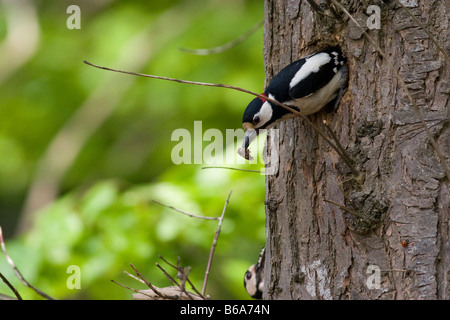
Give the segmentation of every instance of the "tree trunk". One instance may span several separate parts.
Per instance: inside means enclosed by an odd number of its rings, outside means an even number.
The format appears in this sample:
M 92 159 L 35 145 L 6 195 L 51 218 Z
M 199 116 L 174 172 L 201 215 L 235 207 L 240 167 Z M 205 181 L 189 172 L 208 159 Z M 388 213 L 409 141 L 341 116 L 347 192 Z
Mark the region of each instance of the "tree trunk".
M 312 9 L 306 0 L 265 0 L 264 55 L 267 81 L 287 64 L 328 44 L 339 44 L 347 56 L 350 72 L 349 87 L 336 112 L 322 111 L 308 118 L 326 133 L 325 122 L 334 132 L 362 175 L 361 181 L 354 178 L 337 153 L 301 118 L 284 121 L 279 126 L 279 144 L 268 141 L 269 157 L 278 147 L 279 165 L 277 173 L 266 177 L 266 224 L 267 232 L 264 299 L 450 299 L 450 264 L 448 180 L 439 158 L 392 69 L 355 24 L 340 10 L 341 21 L 320 15 Z M 385 53 L 407 85 L 441 151 L 448 159 L 450 138 L 447 122 L 450 86 L 450 64 L 429 37 L 397 2 L 372 0 L 381 10 L 381 29 L 366 30 Z M 447 51 L 450 47 L 449 22 L 449 0 L 402 0 L 403 4 L 422 22 Z M 367 26 L 367 7 L 360 1 L 340 1 L 362 26 Z

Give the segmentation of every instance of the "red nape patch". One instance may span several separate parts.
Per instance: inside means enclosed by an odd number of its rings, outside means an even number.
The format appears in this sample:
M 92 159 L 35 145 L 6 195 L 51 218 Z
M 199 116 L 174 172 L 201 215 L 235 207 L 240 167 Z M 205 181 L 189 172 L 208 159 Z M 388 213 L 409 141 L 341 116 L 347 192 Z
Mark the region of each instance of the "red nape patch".
M 259 97 L 258 97 L 263 103 L 267 101 L 266 99 Z M 264 93 L 259 94 L 266 97 L 268 96 Z

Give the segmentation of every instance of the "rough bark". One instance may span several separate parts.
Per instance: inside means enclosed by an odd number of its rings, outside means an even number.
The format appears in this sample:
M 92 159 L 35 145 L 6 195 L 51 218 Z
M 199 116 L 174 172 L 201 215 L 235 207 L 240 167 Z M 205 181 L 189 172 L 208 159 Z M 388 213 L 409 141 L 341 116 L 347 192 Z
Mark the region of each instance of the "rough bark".
M 309 126 L 300 117 L 279 124 L 279 168 L 277 174 L 266 177 L 266 222 L 267 234 L 264 299 L 450 299 L 450 264 L 448 180 L 437 156 L 415 113 L 392 70 L 359 29 L 343 13 L 341 22 L 316 14 L 305 0 L 265 0 L 264 54 L 267 80 L 289 63 L 328 44 L 339 44 L 347 55 L 350 69 L 349 88 L 336 112 L 322 111 L 308 118 L 325 132 L 324 121 L 331 127 L 363 176 L 363 180 L 358 183 L 333 149 Z M 448 160 L 450 136 L 447 122 L 450 86 L 450 66 L 428 36 L 395 1 L 374 1 L 370 4 L 379 5 L 382 13 L 381 30 L 367 30 L 389 57 L 407 84 L 433 135 Z M 421 0 L 417 1 L 403 1 L 431 32 L 446 50 L 450 49 L 449 15 L 450 1 Z M 368 15 L 362 1 L 341 1 L 353 16 L 365 26 Z M 370 264 L 379 267 L 381 274 L 381 287 L 377 289 L 367 285 L 371 273 Z M 355 212 L 357 216 L 326 200 L 340 204 Z M 268 152 L 274 148 L 268 139 Z

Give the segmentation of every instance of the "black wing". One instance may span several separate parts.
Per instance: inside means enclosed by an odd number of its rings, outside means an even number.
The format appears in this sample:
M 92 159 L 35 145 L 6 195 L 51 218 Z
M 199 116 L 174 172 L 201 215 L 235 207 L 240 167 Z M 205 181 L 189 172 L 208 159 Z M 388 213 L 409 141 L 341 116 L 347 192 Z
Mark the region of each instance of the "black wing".
M 345 63 L 345 59 L 339 49 L 335 48 L 331 48 L 306 57 L 301 66 L 295 74 L 293 78 L 294 79 L 296 75 L 302 75 L 299 80 L 290 83 L 289 96 L 293 99 L 298 99 L 312 94 L 322 88 L 329 82 Z
M 291 80 L 302 66 L 305 62 L 305 58 L 301 58 L 285 67 L 277 74 L 274 77 L 270 82 L 265 92 L 267 95 L 272 94 L 277 101 L 284 102 L 288 101 L 292 99 L 289 93 Z

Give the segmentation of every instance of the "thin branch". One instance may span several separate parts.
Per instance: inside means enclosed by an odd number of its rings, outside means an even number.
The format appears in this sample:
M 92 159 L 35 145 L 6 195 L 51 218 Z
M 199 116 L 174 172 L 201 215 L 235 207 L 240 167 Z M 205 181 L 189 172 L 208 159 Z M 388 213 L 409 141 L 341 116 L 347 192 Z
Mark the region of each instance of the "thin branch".
M 21 282 L 33 290 L 38 294 L 44 298 L 50 300 L 55 300 L 55 299 L 38 289 L 29 283 L 24 277 L 16 266 L 14 262 L 7 253 L 6 248 L 4 241 L 1 225 L 0 227 L 0 245 L 4 255 L 5 255 L 7 261 L 12 268 L 14 272 Z
M 145 279 L 145 278 L 137 269 L 134 265 L 130 263 L 130 265 L 136 273 L 137 277 L 125 271 L 130 277 L 146 284 L 151 290 L 154 294 L 163 299 L 176 300 L 180 299 L 180 295 L 176 294 L 175 295 L 171 295 L 161 292 L 173 287 L 163 288 L 158 288 Z M 184 293 L 188 299 L 193 300 L 196 298 L 200 298 L 204 299 L 203 295 L 198 297 L 193 294 L 185 289 L 184 285 L 180 284 L 163 268 L 156 262 L 156 265 L 164 274 L 169 280 L 173 284 L 177 286 L 180 291 L 180 293 Z M 153 299 L 154 299 L 154 296 L 147 294 L 145 291 L 133 289 L 119 283 L 113 280 L 110 280 L 115 283 L 122 286 L 122 287 L 127 288 L 137 293 L 143 294 Z
M 447 179 L 450 179 L 450 169 L 447 164 L 446 160 L 432 134 L 425 122 L 425 120 L 420 109 L 411 95 L 408 88 L 405 83 L 403 79 L 399 74 L 391 62 L 391 58 L 387 56 L 384 52 L 378 45 L 375 41 L 366 31 L 354 18 L 340 3 L 335 0 L 331 0 L 335 4 L 350 18 L 355 25 L 359 27 L 365 36 L 369 41 L 377 50 L 382 57 L 383 57 L 385 62 L 389 65 L 403 90 L 407 96 L 423 127 L 430 141 L 440 160 L 441 164 L 443 168 L 446 173 Z
M 181 79 L 159 76 L 140 73 L 121 70 L 105 67 L 99 66 L 84 60 L 83 62 L 86 64 L 99 69 L 120 73 L 137 76 L 163 80 L 171 81 L 179 83 L 196 85 L 212 87 L 227 88 L 243 92 L 254 95 L 261 98 L 268 100 L 265 96 L 258 94 L 254 93 L 250 91 L 239 87 L 222 84 L 215 84 L 195 81 L 181 80 Z
M 337 183 L 337 185 L 339 189 L 345 200 L 346 201 L 347 201 L 356 212 L 358 209 L 355 204 L 351 201 L 345 192 L 344 188 L 343 187 L 343 183 L 347 182 L 345 181 L 341 182 L 341 181 Z
M 164 273 L 164 274 L 169 280 L 171 283 L 177 286 L 178 286 L 182 291 L 183 289 L 180 285 L 171 275 L 167 273 L 168 272 L 157 263 L 154 264 Z
M 143 280 L 146 285 L 158 296 L 164 299 L 175 299 L 178 297 L 173 296 L 169 296 L 162 293 L 152 284 L 148 281 L 146 279 L 137 269 L 131 262 L 130 265 L 133 269 L 138 277 Z
M 357 217 L 366 221 L 370 221 L 367 218 L 353 210 L 350 209 L 338 203 L 331 200 L 325 199 L 322 200 L 329 203 L 330 203 L 338 207 L 342 210 L 347 212 Z
M 241 171 L 247 172 L 258 173 L 264 173 L 263 171 L 257 170 L 245 169 L 229 167 L 221 166 L 206 166 L 201 168 L 202 169 L 225 169 Z
M 137 269 L 131 262 L 130 265 L 135 272 L 138 277 L 150 288 L 152 289 L 153 285 L 149 282 L 146 279 Z
M 186 279 L 186 280 L 189 284 L 194 292 L 198 294 L 202 299 L 207 300 L 207 298 L 203 295 L 201 294 L 203 293 L 199 292 L 187 276 Z
M 229 202 L 230 197 L 232 193 L 232 189 L 229 193 L 224 205 L 224 207 L 221 216 L 219 220 L 218 228 L 215 234 L 209 257 L 204 279 L 202 291 L 202 296 L 204 296 L 205 295 L 207 283 L 211 266 L 212 260 L 217 243 L 220 233 L 224 215 Z
M 355 161 L 349 157 L 348 156 L 344 148 L 331 128 L 326 124 L 324 125 L 335 142 L 337 147 L 340 149 L 342 158 L 343 157 L 345 157 L 348 162 L 352 163 Z
M 356 215 L 354 211 L 334 201 L 326 199 L 323 199 L 323 201 L 327 202 L 339 207 L 340 209 L 352 214 Z
M 171 263 L 167 260 L 161 255 L 159 255 L 157 256 L 167 264 L 173 268 L 177 270 L 178 270 L 179 266 L 176 266 Z M 178 263 L 178 260 L 177 261 Z
M 264 20 L 262 20 L 246 32 L 237 38 L 220 46 L 212 48 L 206 49 L 196 49 L 180 48 L 180 50 L 193 54 L 198 55 L 208 55 L 221 53 L 225 51 L 238 45 L 246 40 L 264 24 Z
M 16 288 L 10 283 L 4 275 L 0 272 L 0 277 L 5 284 L 9 287 L 14 294 L 18 300 L 23 300 Z
M 165 204 L 154 199 L 152 199 L 152 202 L 156 203 L 162 206 L 166 207 L 190 217 L 208 220 L 218 220 L 221 218 L 217 217 L 211 217 L 203 216 L 192 214 L 183 210 L 176 208 L 170 205 Z
M 135 280 L 136 280 L 144 284 L 145 284 L 145 281 L 138 277 L 132 274 L 127 271 L 124 271 L 124 273 Z
M 186 289 L 184 284 L 182 283 L 179 284 L 171 275 L 167 273 L 165 269 L 161 267 L 157 262 L 156 265 L 164 274 L 168 279 L 180 289 L 180 291 L 184 293 L 190 300 L 194 300 L 192 293 L 188 292 Z
M 186 280 L 190 285 L 193 291 L 198 294 L 201 298 L 206 300 L 206 299 L 196 288 L 190 280 L 187 274 L 186 276 Z M 174 265 L 169 262 L 164 258 L 160 255 L 159 256 L 160 260 L 161 259 L 170 266 L 174 268 L 175 268 L 178 272 L 180 268 L 183 269 L 183 268 Z
M 160 255 L 158 257 L 171 267 L 175 269 L 177 272 L 177 278 L 179 278 L 180 280 L 180 284 L 183 285 L 186 281 L 186 279 L 182 279 L 183 278 L 187 278 L 188 274 L 187 275 L 184 271 L 184 268 L 180 266 L 180 258 L 178 255 L 177 260 L 177 264 L 176 266 L 172 264 Z M 157 264 L 158 267 L 162 268 L 162 267 Z M 161 270 L 164 272 L 165 272 L 165 270 Z
M 450 57 L 446 49 L 444 49 L 434 37 L 422 23 L 413 13 L 398 0 L 395 1 L 411 16 L 411 18 L 425 31 L 432 41 L 438 48 L 443 54 L 446 59 L 450 62 Z
M 136 293 L 142 294 L 151 298 L 155 298 L 154 297 L 148 294 L 141 290 L 141 291 L 127 286 L 117 282 L 114 280 L 112 280 L 110 281 L 122 287 L 130 290 Z
M 83 62 L 88 65 L 100 69 L 115 72 L 131 75 L 150 78 L 171 81 L 179 83 L 196 85 L 203 86 L 225 88 L 242 92 L 255 96 L 268 101 L 283 108 L 300 117 L 312 127 L 334 150 L 339 154 L 350 169 L 355 177 L 358 182 L 360 178 L 360 173 L 354 168 L 352 164 L 347 161 L 345 157 L 343 157 L 340 151 L 324 133 L 305 116 L 298 111 L 293 108 L 261 94 L 256 93 L 239 87 L 229 85 L 208 83 L 202 82 L 190 81 L 167 77 L 158 76 L 120 70 L 96 65 L 84 60 Z

